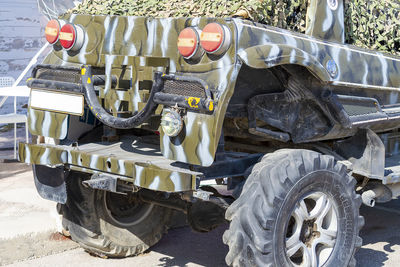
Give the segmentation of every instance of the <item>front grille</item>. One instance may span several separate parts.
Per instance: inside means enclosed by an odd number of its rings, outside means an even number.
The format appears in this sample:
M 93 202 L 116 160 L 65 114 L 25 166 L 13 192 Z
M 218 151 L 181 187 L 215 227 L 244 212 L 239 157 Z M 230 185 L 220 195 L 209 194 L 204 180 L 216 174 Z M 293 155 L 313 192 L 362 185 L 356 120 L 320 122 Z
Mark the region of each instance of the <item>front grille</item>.
M 193 97 L 206 98 L 205 90 L 199 82 L 191 81 L 169 80 L 165 80 L 164 84 L 164 88 L 162 92 L 165 93 L 177 95 Z
M 64 82 L 77 83 L 81 83 L 81 77 L 80 73 L 81 72 L 56 69 L 50 69 L 42 68 L 37 70 L 36 76 L 35 78 L 39 79 L 48 80 L 52 80 Z

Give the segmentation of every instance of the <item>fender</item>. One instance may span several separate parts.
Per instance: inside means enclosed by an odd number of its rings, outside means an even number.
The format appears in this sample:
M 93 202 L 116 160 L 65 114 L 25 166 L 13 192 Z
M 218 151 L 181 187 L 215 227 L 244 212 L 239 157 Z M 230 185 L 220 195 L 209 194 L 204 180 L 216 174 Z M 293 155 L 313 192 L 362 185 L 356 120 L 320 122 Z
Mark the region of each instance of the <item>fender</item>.
M 263 68 L 269 68 L 280 65 L 290 64 L 294 64 L 306 67 L 313 75 L 323 82 L 327 83 L 333 81 L 329 73 L 318 60 L 317 58 L 304 51 L 292 46 L 282 44 L 268 44 L 266 45 L 259 45 L 248 48 L 238 53 L 238 56 L 241 61 L 250 67 L 258 69 Z M 331 58 L 323 51 L 320 52 L 324 54 L 319 57 L 324 59 Z

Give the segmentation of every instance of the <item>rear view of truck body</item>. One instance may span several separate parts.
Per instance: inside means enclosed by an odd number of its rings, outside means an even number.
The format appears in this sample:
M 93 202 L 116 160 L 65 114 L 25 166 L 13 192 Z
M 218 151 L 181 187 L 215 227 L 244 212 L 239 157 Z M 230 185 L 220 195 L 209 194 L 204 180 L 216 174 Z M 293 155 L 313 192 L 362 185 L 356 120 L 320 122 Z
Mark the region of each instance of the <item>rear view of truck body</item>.
M 231 248 L 225 262 L 232 266 L 252 265 L 263 266 L 342 266 L 355 263 L 354 254 L 362 242 L 358 234 L 364 222 L 358 211 L 362 201 L 367 205 L 388 201 L 400 194 L 397 185 L 400 181 L 400 154 L 398 150 L 400 118 L 399 77 L 400 61 L 397 57 L 344 44 L 343 0 L 312 1 L 307 14 L 307 34 L 300 34 L 238 18 L 158 18 L 67 14 L 49 22 L 46 28 L 46 38 L 54 47 L 42 64 L 36 66 L 28 82 L 31 92 L 28 114 L 29 131 L 40 140 L 35 144 L 19 144 L 20 160 L 34 165 L 35 182 L 40 195 L 62 204 L 62 212 L 73 239 L 95 254 L 116 257 L 137 255 L 156 243 L 169 226 L 172 210 L 183 211 L 193 229 L 203 232 L 212 230 L 221 223 L 232 221 L 222 240 Z M 123 240 L 115 240 L 115 236 L 125 236 Z M 203 184 L 214 179 L 217 184 Z
M 84 36 L 81 48 L 75 51 L 62 48 L 57 42 L 54 46 L 54 51 L 45 59 L 46 66 L 37 66 L 29 83 L 34 91 L 49 90 L 53 93 L 62 93 L 83 95 L 81 66 L 90 66 L 93 73 L 94 88 L 105 111 L 118 118 L 133 117 L 150 102 L 158 101 L 159 107 L 145 118 L 142 128 L 160 132 L 160 150 L 165 158 L 195 165 L 210 166 L 214 160 L 223 127 L 227 127 L 224 135 L 235 136 L 235 131 L 231 131 L 226 118 L 243 118 L 249 124 L 244 129 L 238 128 L 236 132 L 247 131 L 256 136 L 286 142 L 304 143 L 340 138 L 354 135 L 359 127 L 368 127 L 376 131 L 386 131 L 399 126 L 398 94 L 396 87 L 399 82 L 395 73 L 399 63 L 397 58 L 333 42 L 324 41 L 311 37 L 238 19 L 159 19 L 135 17 L 70 15 L 65 21 L 82 28 Z M 62 111 L 54 112 L 43 103 L 29 109 L 29 127 L 32 134 L 56 139 L 67 144 L 72 143 L 101 123 L 101 115 L 92 112 L 87 104 L 81 111 L 82 116 Z M 178 51 L 179 32 L 191 26 L 200 34 L 202 29 L 209 23 L 217 23 L 227 28 L 225 37 L 230 40 L 223 53 L 217 54 L 202 51 L 199 57 L 186 59 Z M 68 164 L 86 169 L 93 169 L 89 166 L 103 166 L 99 170 L 109 172 L 105 159 L 100 163 L 93 163 L 93 159 L 80 162 L 76 159 L 55 159 L 51 161 L 46 152 L 21 154 L 21 159 L 36 164 L 42 162 L 47 165 Z M 165 134 L 159 125 L 162 112 L 175 107 L 179 108 L 183 126 L 178 135 L 171 137 Z M 276 73 L 292 76 L 291 82 L 286 84 Z M 160 92 L 151 95 L 152 87 L 160 83 Z M 286 66 L 299 66 L 298 70 L 281 70 Z M 113 173 L 124 175 L 119 165 Z M 33 150 L 27 146 L 22 145 L 21 152 Z M 249 78 L 260 78 L 249 85 Z M 259 121 L 267 125 L 263 128 L 259 127 Z M 106 127 L 113 128 L 112 122 Z M 199 43 L 197 49 L 203 49 Z M 303 83 L 300 87 L 295 83 Z

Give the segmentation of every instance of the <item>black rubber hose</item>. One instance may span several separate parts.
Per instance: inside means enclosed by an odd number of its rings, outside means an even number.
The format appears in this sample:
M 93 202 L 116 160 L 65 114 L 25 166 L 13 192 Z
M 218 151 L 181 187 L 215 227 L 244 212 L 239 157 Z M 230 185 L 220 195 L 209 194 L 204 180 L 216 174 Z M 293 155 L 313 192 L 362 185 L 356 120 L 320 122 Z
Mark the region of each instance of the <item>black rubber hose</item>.
M 107 112 L 101 105 L 98 100 L 94 87 L 93 83 L 92 70 L 91 66 L 81 66 L 82 83 L 82 87 L 86 102 L 89 108 L 96 118 L 104 124 L 110 127 L 120 129 L 130 129 L 140 125 L 156 110 L 158 104 L 154 103 L 153 99 L 154 95 L 162 89 L 162 84 L 161 73 L 157 72 L 154 77 L 153 85 L 151 90 L 149 99 L 147 103 L 143 109 L 131 117 L 127 118 L 121 118 L 115 117 Z

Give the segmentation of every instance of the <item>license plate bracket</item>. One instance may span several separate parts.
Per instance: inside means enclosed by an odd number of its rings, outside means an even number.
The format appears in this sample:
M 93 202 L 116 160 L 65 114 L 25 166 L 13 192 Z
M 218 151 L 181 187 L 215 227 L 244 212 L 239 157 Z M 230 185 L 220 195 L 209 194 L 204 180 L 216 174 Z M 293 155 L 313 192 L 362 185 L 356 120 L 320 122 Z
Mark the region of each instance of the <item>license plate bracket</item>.
M 84 97 L 82 94 L 72 93 L 61 91 L 50 90 L 38 89 L 32 88 L 31 91 L 29 104 L 30 108 L 47 111 L 73 115 L 82 116 L 84 112 Z

